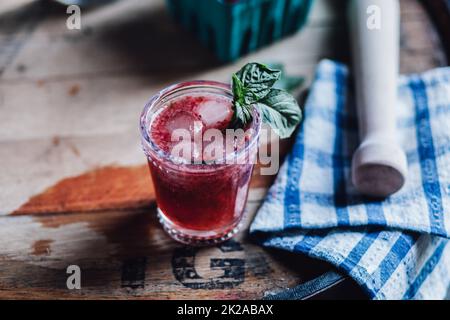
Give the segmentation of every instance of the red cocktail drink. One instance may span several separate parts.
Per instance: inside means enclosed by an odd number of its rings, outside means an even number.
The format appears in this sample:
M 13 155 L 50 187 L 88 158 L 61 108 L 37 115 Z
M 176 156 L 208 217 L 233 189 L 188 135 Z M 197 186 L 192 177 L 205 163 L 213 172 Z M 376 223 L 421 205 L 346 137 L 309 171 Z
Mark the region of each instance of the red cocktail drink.
M 191 244 L 211 244 L 226 240 L 236 233 L 243 215 L 251 176 L 256 156 L 260 124 L 259 115 L 255 108 L 252 122 L 241 136 L 231 134 L 234 130 L 229 129 L 232 118 L 232 95 L 228 85 L 209 81 L 196 81 L 174 85 L 162 91 L 151 99 L 145 108 L 141 118 L 141 130 L 143 147 L 148 159 L 149 166 L 156 193 L 159 218 L 165 229 L 176 240 Z

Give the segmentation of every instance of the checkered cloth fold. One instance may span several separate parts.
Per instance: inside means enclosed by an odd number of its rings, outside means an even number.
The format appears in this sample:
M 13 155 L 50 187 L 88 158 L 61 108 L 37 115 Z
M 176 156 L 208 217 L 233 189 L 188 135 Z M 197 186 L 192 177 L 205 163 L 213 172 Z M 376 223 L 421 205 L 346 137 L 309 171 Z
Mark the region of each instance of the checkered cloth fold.
M 445 297 L 450 281 L 450 248 L 447 244 L 450 233 L 450 68 L 435 69 L 419 75 L 401 76 L 399 80 L 399 106 L 397 110 L 397 122 L 400 142 L 407 155 L 408 163 L 408 177 L 405 186 L 397 193 L 383 200 L 374 200 L 361 195 L 352 187 L 350 176 L 351 157 L 358 144 L 357 124 L 352 97 L 348 92 L 349 77 L 346 66 L 325 59 L 319 64 L 311 90 L 305 106 L 305 119 L 296 139 L 293 149 L 282 166 L 274 184 L 270 189 L 263 204 L 252 223 L 250 231 L 264 246 L 278 248 L 300 253 L 330 262 L 357 281 L 372 299 L 440 299 Z

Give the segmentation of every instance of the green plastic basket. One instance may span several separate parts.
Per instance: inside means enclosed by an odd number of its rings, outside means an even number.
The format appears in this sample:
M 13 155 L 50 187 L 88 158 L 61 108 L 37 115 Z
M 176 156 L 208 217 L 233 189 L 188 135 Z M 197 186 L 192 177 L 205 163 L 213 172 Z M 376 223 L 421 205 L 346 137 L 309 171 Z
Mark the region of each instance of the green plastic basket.
M 313 0 L 239 0 L 235 1 L 217 0 L 167 0 L 168 7 L 177 22 L 195 34 L 205 46 L 209 47 L 221 61 L 232 61 L 247 53 L 297 31 L 304 25 Z

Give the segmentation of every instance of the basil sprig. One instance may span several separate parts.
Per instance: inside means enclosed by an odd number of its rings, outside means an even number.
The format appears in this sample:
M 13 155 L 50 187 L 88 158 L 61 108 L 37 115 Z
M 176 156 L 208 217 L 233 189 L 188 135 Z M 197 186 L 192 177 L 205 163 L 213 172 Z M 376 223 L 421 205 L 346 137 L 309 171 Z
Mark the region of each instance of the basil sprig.
M 286 138 L 290 136 L 302 119 L 302 112 L 297 102 L 294 97 L 284 90 L 273 88 L 276 81 L 280 79 L 281 75 L 281 70 L 272 69 L 260 63 L 248 63 L 240 70 L 232 76 L 233 106 L 234 110 L 233 123 L 234 128 L 243 128 L 252 121 L 252 107 L 255 106 L 259 109 L 263 122 L 268 123 L 281 138 Z

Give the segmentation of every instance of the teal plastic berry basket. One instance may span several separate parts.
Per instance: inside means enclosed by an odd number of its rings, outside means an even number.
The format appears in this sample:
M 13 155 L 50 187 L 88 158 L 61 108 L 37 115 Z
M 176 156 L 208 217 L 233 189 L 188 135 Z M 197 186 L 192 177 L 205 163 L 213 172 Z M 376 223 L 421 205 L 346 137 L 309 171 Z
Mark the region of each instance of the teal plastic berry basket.
M 243 55 L 301 29 L 307 18 L 313 0 L 167 0 L 168 7 L 175 20 L 187 29 L 196 34 L 202 43 L 213 51 L 221 61 L 232 61 Z

